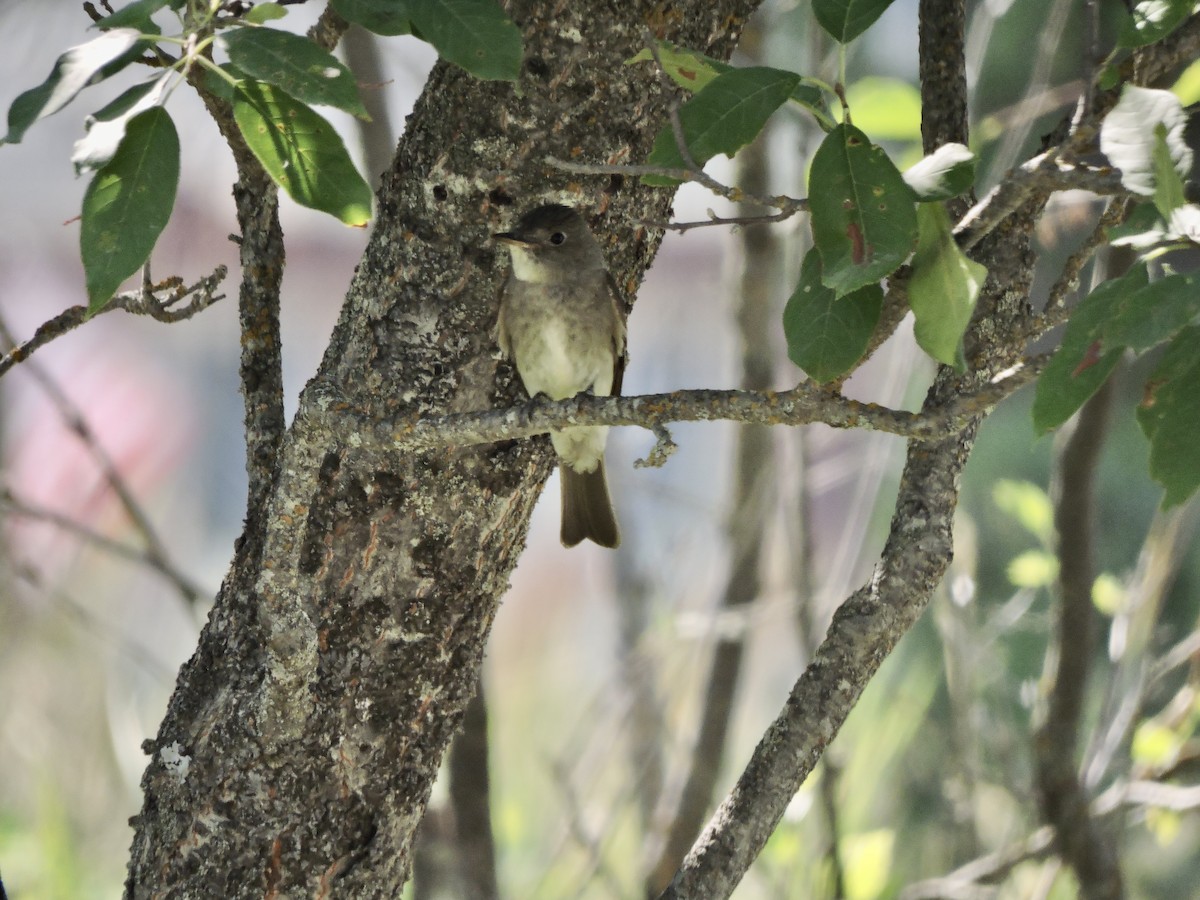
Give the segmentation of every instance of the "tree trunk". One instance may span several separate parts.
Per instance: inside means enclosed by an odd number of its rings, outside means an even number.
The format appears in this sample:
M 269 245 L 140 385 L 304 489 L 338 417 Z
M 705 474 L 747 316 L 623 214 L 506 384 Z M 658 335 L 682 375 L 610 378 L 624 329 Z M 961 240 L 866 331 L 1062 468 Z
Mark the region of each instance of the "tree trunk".
M 385 438 L 415 416 L 508 406 L 522 398 L 511 369 L 494 360 L 495 287 L 504 265 L 486 237 L 514 213 L 549 199 L 575 198 L 603 237 L 613 272 L 631 300 L 662 234 L 630 223 L 665 214 L 671 196 L 616 178 L 572 179 L 545 164 L 545 156 L 616 162 L 640 162 L 665 117 L 667 99 L 651 65 L 622 65 L 644 45 L 644 31 L 726 58 L 756 0 L 682 0 L 673 4 L 545 1 L 513 4 L 512 14 L 526 34 L 526 61 L 520 86 L 479 82 L 450 65 L 436 66 L 380 189 L 376 226 L 319 371 L 305 390 L 282 447 L 264 509 L 251 510 L 231 568 L 193 657 L 184 667 L 157 738 L 151 741 L 126 888 L 128 897 L 396 897 L 410 872 L 412 841 L 443 755 L 472 693 L 492 619 L 524 542 L 530 511 L 553 462 L 546 440 L 401 454 L 383 449 Z

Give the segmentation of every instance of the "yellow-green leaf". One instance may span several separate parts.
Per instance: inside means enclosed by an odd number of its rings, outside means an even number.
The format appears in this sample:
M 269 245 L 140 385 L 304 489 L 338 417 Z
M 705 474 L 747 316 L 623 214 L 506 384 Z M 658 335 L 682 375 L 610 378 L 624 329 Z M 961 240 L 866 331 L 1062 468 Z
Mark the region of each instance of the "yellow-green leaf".
M 1006 479 L 1002 479 L 993 486 L 993 501 L 999 509 L 1016 519 L 1024 528 L 1045 545 L 1049 545 L 1053 537 L 1053 507 L 1047 494 L 1041 487 L 1031 482 Z
M 1125 603 L 1125 587 L 1119 579 L 1108 573 L 1103 573 L 1094 580 L 1091 595 L 1093 604 L 1099 612 L 1110 618 L 1116 615 L 1124 609 Z
M 1153 768 L 1162 768 L 1173 764 L 1177 758 L 1182 745 L 1179 735 L 1173 730 L 1154 720 L 1145 720 L 1139 724 L 1134 733 L 1131 748 L 1131 755 L 1134 762 Z
M 941 203 L 920 203 L 917 212 L 919 241 L 912 263 L 912 273 L 908 288 L 909 302 L 915 317 L 914 333 L 918 343 L 928 354 L 941 363 L 965 370 L 962 347 L 962 340 L 987 274 L 986 267 L 968 258 L 954 240 L 949 217 Z
M 847 88 L 846 99 L 854 125 L 878 140 L 920 141 L 921 106 L 920 93 L 914 85 L 901 79 L 872 76 L 857 80 Z
M 298 203 L 333 215 L 348 225 L 361 226 L 370 220 L 372 195 L 369 187 L 355 168 L 340 137 L 327 121 L 311 109 L 277 88 L 262 82 L 246 79 L 235 88 L 233 106 L 235 120 L 248 145 L 272 178 Z
M 695 93 L 701 90 L 720 74 L 735 67 L 729 64 L 709 57 L 700 52 L 678 47 L 669 41 L 661 40 L 658 43 L 658 57 L 662 64 L 662 69 L 677 85 L 690 92 Z M 642 62 L 654 63 L 654 56 L 649 49 L 644 48 L 636 55 L 625 61 L 625 66 Z
M 1012 585 L 1023 588 L 1041 588 L 1051 586 L 1057 577 L 1059 568 L 1057 559 L 1052 555 L 1042 550 L 1028 550 L 1013 558 L 1007 568 L 1007 575 Z
M 848 835 L 841 841 L 845 870 L 845 884 L 847 900 L 874 900 L 882 894 L 889 881 L 892 872 L 895 838 L 894 830 L 879 829 L 874 831 Z

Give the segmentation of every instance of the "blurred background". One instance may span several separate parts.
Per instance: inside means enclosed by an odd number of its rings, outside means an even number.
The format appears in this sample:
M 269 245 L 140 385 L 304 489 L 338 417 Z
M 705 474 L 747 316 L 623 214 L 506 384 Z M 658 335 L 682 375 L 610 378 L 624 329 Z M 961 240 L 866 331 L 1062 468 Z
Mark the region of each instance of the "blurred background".
M 625 537 L 619 552 L 559 547 L 557 479 L 546 489 L 492 636 L 485 678 L 490 711 L 493 816 L 504 895 L 539 900 L 642 897 L 694 768 L 723 797 L 804 667 L 839 601 L 869 577 L 885 536 L 905 445 L 890 436 L 808 427 L 747 434 L 724 423 L 672 427 L 679 450 L 663 469 L 633 467 L 655 442 L 640 429 L 613 430 L 607 466 Z M 179 665 L 190 655 L 241 528 L 245 493 L 236 300 L 229 297 L 193 319 L 170 327 L 121 313 L 103 315 L 48 346 L 0 380 L 2 563 L 0 602 L 0 872 L 12 898 L 118 897 L 145 758 L 139 744 L 155 733 Z M 1026 391 L 988 418 L 965 477 L 953 569 L 927 614 L 887 662 L 736 895 L 740 898 L 886 897 L 1035 832 L 1031 738 L 1052 620 L 1053 542 L 1046 516 L 1054 440 L 1034 438 Z M 1195 630 L 1200 606 L 1195 504 L 1163 516 L 1133 414 L 1147 371 L 1123 371 L 1100 474 L 1098 552 L 1106 630 L 1087 714 L 1094 783 L 1195 757 L 1198 702 L 1182 718 L 1159 715 L 1197 679 L 1184 660 L 1149 683 L 1134 719 L 1120 717 L 1130 678 Z M 736 386 L 751 377 L 788 389 L 802 376 L 786 358 L 780 318 L 806 246 L 802 219 L 768 229 L 701 228 L 668 236 L 641 290 L 631 321 L 626 393 Z M 1086 58 L 1080 4 L 1060 0 L 985 0 L 968 4 L 973 126 L 982 192 L 1029 155 L 1077 96 Z M 19 342 L 64 308 L 85 302 L 76 218 L 87 180 L 75 180 L 68 157 L 86 115 L 125 87 L 119 78 L 32 128 L 21 144 L 0 150 L 0 324 Z M 181 89 L 169 101 L 184 147 L 176 214 L 153 256 L 155 278 L 176 274 L 191 282 L 224 262 L 237 289 L 232 160 L 198 101 Z M 318 363 L 367 235 L 285 200 L 284 367 L 289 408 Z M 899 0 L 851 50 L 847 67 L 855 121 L 904 167 L 919 158 L 915 0 Z M 379 111 L 370 133 L 329 112 L 374 179 L 434 60 L 427 45 L 406 36 L 374 45 L 360 34 L 342 48 Z M 1154 809 L 1125 819 L 1121 831 L 1133 897 L 1200 897 L 1200 815 Z M 0 107 L 43 79 L 62 50 L 89 38 L 80 4 L 6 0 L 0 6 Z M 821 135 L 808 120 L 784 111 L 755 149 L 708 167 L 718 179 L 804 197 L 804 168 Z M 838 68 L 831 44 L 813 29 L 808 3 L 765 3 L 736 62 L 760 61 L 834 81 Z M 848 396 L 915 410 L 934 372 L 905 325 L 846 386 Z M 1088 196 L 1063 195 L 1048 210 L 1038 231 L 1042 292 L 1100 212 Z M 998 897 L 1073 896 L 1069 877 L 1037 857 L 1015 868 Z M 675 201 L 679 221 L 735 210 L 690 185 Z M 322 4 L 290 7 L 285 26 L 302 32 Z M 732 695 L 724 729 L 711 713 L 723 684 Z

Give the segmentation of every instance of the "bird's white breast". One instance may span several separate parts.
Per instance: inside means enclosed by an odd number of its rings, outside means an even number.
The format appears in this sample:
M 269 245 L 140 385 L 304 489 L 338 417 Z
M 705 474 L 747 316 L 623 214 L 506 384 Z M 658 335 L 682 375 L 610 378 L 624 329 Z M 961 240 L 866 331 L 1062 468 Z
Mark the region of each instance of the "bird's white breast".
M 514 277 L 522 282 L 538 284 L 550 281 L 551 274 L 548 267 L 541 262 L 534 253 L 520 246 L 514 245 L 509 248 Z

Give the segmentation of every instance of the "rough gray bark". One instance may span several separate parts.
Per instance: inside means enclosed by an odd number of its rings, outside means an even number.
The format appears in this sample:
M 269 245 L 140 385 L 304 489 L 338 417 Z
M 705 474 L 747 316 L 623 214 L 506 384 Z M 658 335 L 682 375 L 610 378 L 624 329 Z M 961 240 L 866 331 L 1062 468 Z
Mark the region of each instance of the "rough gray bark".
M 591 208 L 619 283 L 631 298 L 662 237 L 629 223 L 664 213 L 669 197 L 616 178 L 573 182 L 542 162 L 547 155 L 618 161 L 641 159 L 665 113 L 665 98 L 651 67 L 621 64 L 640 49 L 647 24 L 660 36 L 726 57 L 754 1 L 608 4 L 514 3 L 527 43 L 520 98 L 509 84 L 483 84 L 444 64 L 434 70 L 381 188 L 376 226 L 319 371 L 307 387 L 280 451 L 264 515 L 252 515 L 194 657 L 185 665 L 158 736 L 151 741 L 126 888 L 129 897 L 395 897 L 410 872 L 412 841 L 440 761 L 474 688 L 486 635 L 524 540 L 531 508 L 552 462 L 543 440 L 403 453 L 356 449 L 356 431 L 341 414 L 343 401 L 376 421 L 510 405 L 520 394 L 510 371 L 493 360 L 494 286 L 502 268 L 485 239 L 512 212 L 553 196 Z
M 247 510 L 254 511 L 264 508 L 286 426 L 283 403 L 282 354 L 280 330 L 280 290 L 285 259 L 283 236 L 278 215 L 278 191 L 256 160 L 247 153 L 239 158 L 239 179 L 234 189 L 241 240 L 243 277 L 239 292 L 239 315 L 242 344 L 240 375 L 244 405 L 248 481 Z
M 435 69 L 381 189 L 377 224 L 323 362 L 274 458 L 264 506 L 254 509 L 195 655 L 184 668 L 159 734 L 151 742 L 126 889 L 130 897 L 394 897 L 409 875 L 413 837 L 441 759 L 473 690 L 488 629 L 524 539 L 531 507 L 552 462 L 544 440 L 387 450 L 378 437 L 419 419 L 509 405 L 520 395 L 511 371 L 493 359 L 494 293 L 501 267 L 485 236 L 518 209 L 549 199 L 571 199 L 592 211 L 618 281 L 631 297 L 662 236 L 630 223 L 664 214 L 668 198 L 617 176 L 581 183 L 543 162 L 548 157 L 624 162 L 640 160 L 663 116 L 666 101 L 651 67 L 621 64 L 639 49 L 647 23 L 658 36 L 725 57 L 754 0 L 566 4 L 549 1 L 512 4 L 529 42 L 520 97 L 511 85 L 481 84 L 445 65 Z M 876 576 L 838 610 L 826 641 L 667 894 L 692 898 L 728 896 L 883 658 L 921 613 L 949 558 L 957 481 L 975 433 L 970 425 L 962 432 L 911 445 L 890 536 Z M 942 370 L 926 402 L 932 411 L 976 390 L 1019 355 L 1029 324 L 1029 225 L 1047 195 L 1037 166 L 1012 179 L 1011 198 L 959 236 L 992 271 L 966 346 L 970 375 Z M 1140 80 L 1151 81 L 1175 54 L 1195 54 L 1198 16 L 1154 53 L 1133 55 Z M 782 421 L 775 403 L 816 404 L 810 391 L 750 398 L 763 420 Z M 926 109 L 952 123 L 953 90 L 924 84 Z M 929 0 L 921 8 L 927 13 L 960 0 Z

